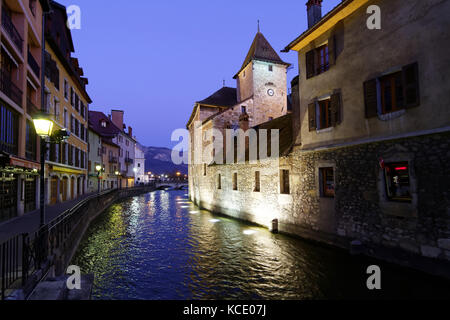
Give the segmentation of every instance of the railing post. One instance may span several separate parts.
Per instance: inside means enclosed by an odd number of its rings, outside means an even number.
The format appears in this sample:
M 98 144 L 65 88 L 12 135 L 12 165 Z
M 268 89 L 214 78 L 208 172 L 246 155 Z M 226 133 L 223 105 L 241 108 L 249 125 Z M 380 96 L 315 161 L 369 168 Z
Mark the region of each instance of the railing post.
M 1 251 L 2 249 L 2 264 L 1 269 L 2 267 L 2 272 L 1 277 L 2 275 L 1 288 L 1 297 L 3 301 L 5 299 L 6 281 L 6 247 L 5 249 L 6 244 L 4 242 L 2 245 Z
M 26 283 L 28 277 L 29 269 L 29 256 L 28 243 L 27 238 L 28 240 L 28 234 L 23 234 L 22 237 L 22 286 L 24 287 Z

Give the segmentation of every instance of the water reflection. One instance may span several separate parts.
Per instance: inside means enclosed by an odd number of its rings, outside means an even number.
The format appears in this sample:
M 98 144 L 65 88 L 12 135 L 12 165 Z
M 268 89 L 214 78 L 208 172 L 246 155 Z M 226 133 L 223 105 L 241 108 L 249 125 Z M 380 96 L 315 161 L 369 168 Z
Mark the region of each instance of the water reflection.
M 267 230 L 247 225 L 231 219 L 215 216 L 205 211 L 200 210 L 190 203 L 182 191 L 161 191 L 127 200 L 112 206 L 89 229 L 72 263 L 79 265 L 84 273 L 94 273 L 96 278 L 93 296 L 97 299 L 292 299 L 426 297 L 449 297 L 448 282 L 411 271 L 378 262 L 382 269 L 382 292 L 369 292 L 366 288 L 366 268 L 375 262 L 361 257 L 352 257 L 338 250 L 318 246 L 286 236 L 270 234 Z

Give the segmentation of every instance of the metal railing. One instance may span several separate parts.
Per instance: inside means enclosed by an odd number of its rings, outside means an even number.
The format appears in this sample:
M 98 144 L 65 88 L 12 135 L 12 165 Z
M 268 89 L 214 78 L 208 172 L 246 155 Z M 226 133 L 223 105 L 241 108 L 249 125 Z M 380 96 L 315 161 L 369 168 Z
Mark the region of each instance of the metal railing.
M 16 46 L 20 53 L 23 53 L 23 40 L 18 31 L 14 25 L 11 18 L 6 11 L 5 8 L 2 8 L 2 25 L 6 32 L 8 34 L 12 41 Z
M 23 93 L 21 89 L 15 85 L 12 81 L 11 76 L 9 73 L 2 69 L 0 69 L 0 90 L 6 94 L 12 100 L 19 106 L 22 107 L 22 95 Z
M 28 64 L 38 78 L 40 75 L 40 69 L 39 65 L 29 50 L 28 51 Z

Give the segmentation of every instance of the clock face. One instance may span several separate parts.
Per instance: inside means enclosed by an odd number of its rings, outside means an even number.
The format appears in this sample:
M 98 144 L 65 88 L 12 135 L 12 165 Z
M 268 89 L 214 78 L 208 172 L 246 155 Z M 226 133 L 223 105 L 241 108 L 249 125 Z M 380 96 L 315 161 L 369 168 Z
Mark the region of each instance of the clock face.
M 273 89 L 269 89 L 267 92 L 269 96 L 274 96 L 274 90 Z

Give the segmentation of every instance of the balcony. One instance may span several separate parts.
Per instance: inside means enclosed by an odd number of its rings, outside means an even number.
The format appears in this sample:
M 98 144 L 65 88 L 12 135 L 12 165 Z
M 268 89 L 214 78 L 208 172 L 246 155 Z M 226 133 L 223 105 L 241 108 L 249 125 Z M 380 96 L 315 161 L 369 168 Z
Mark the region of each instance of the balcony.
M 39 111 L 39 108 L 32 102 L 30 98 L 27 98 L 27 113 L 31 116 Z
M 9 73 L 2 69 L 0 69 L 0 90 L 19 106 L 22 107 L 22 96 L 23 92 L 12 82 L 11 77 Z
M 118 162 L 118 158 L 116 157 L 109 157 L 109 163 L 113 164 L 117 164 Z
M 21 53 L 23 53 L 23 40 L 20 35 L 13 23 L 10 16 L 8 14 L 5 9 L 6 8 L 2 8 L 2 26 L 8 35 L 19 51 Z
M 134 159 L 129 158 L 125 158 L 125 163 L 129 164 L 133 164 L 134 163 Z
M 40 74 L 40 68 L 38 64 L 33 56 L 29 50 L 28 51 L 28 64 L 36 76 L 39 78 Z

